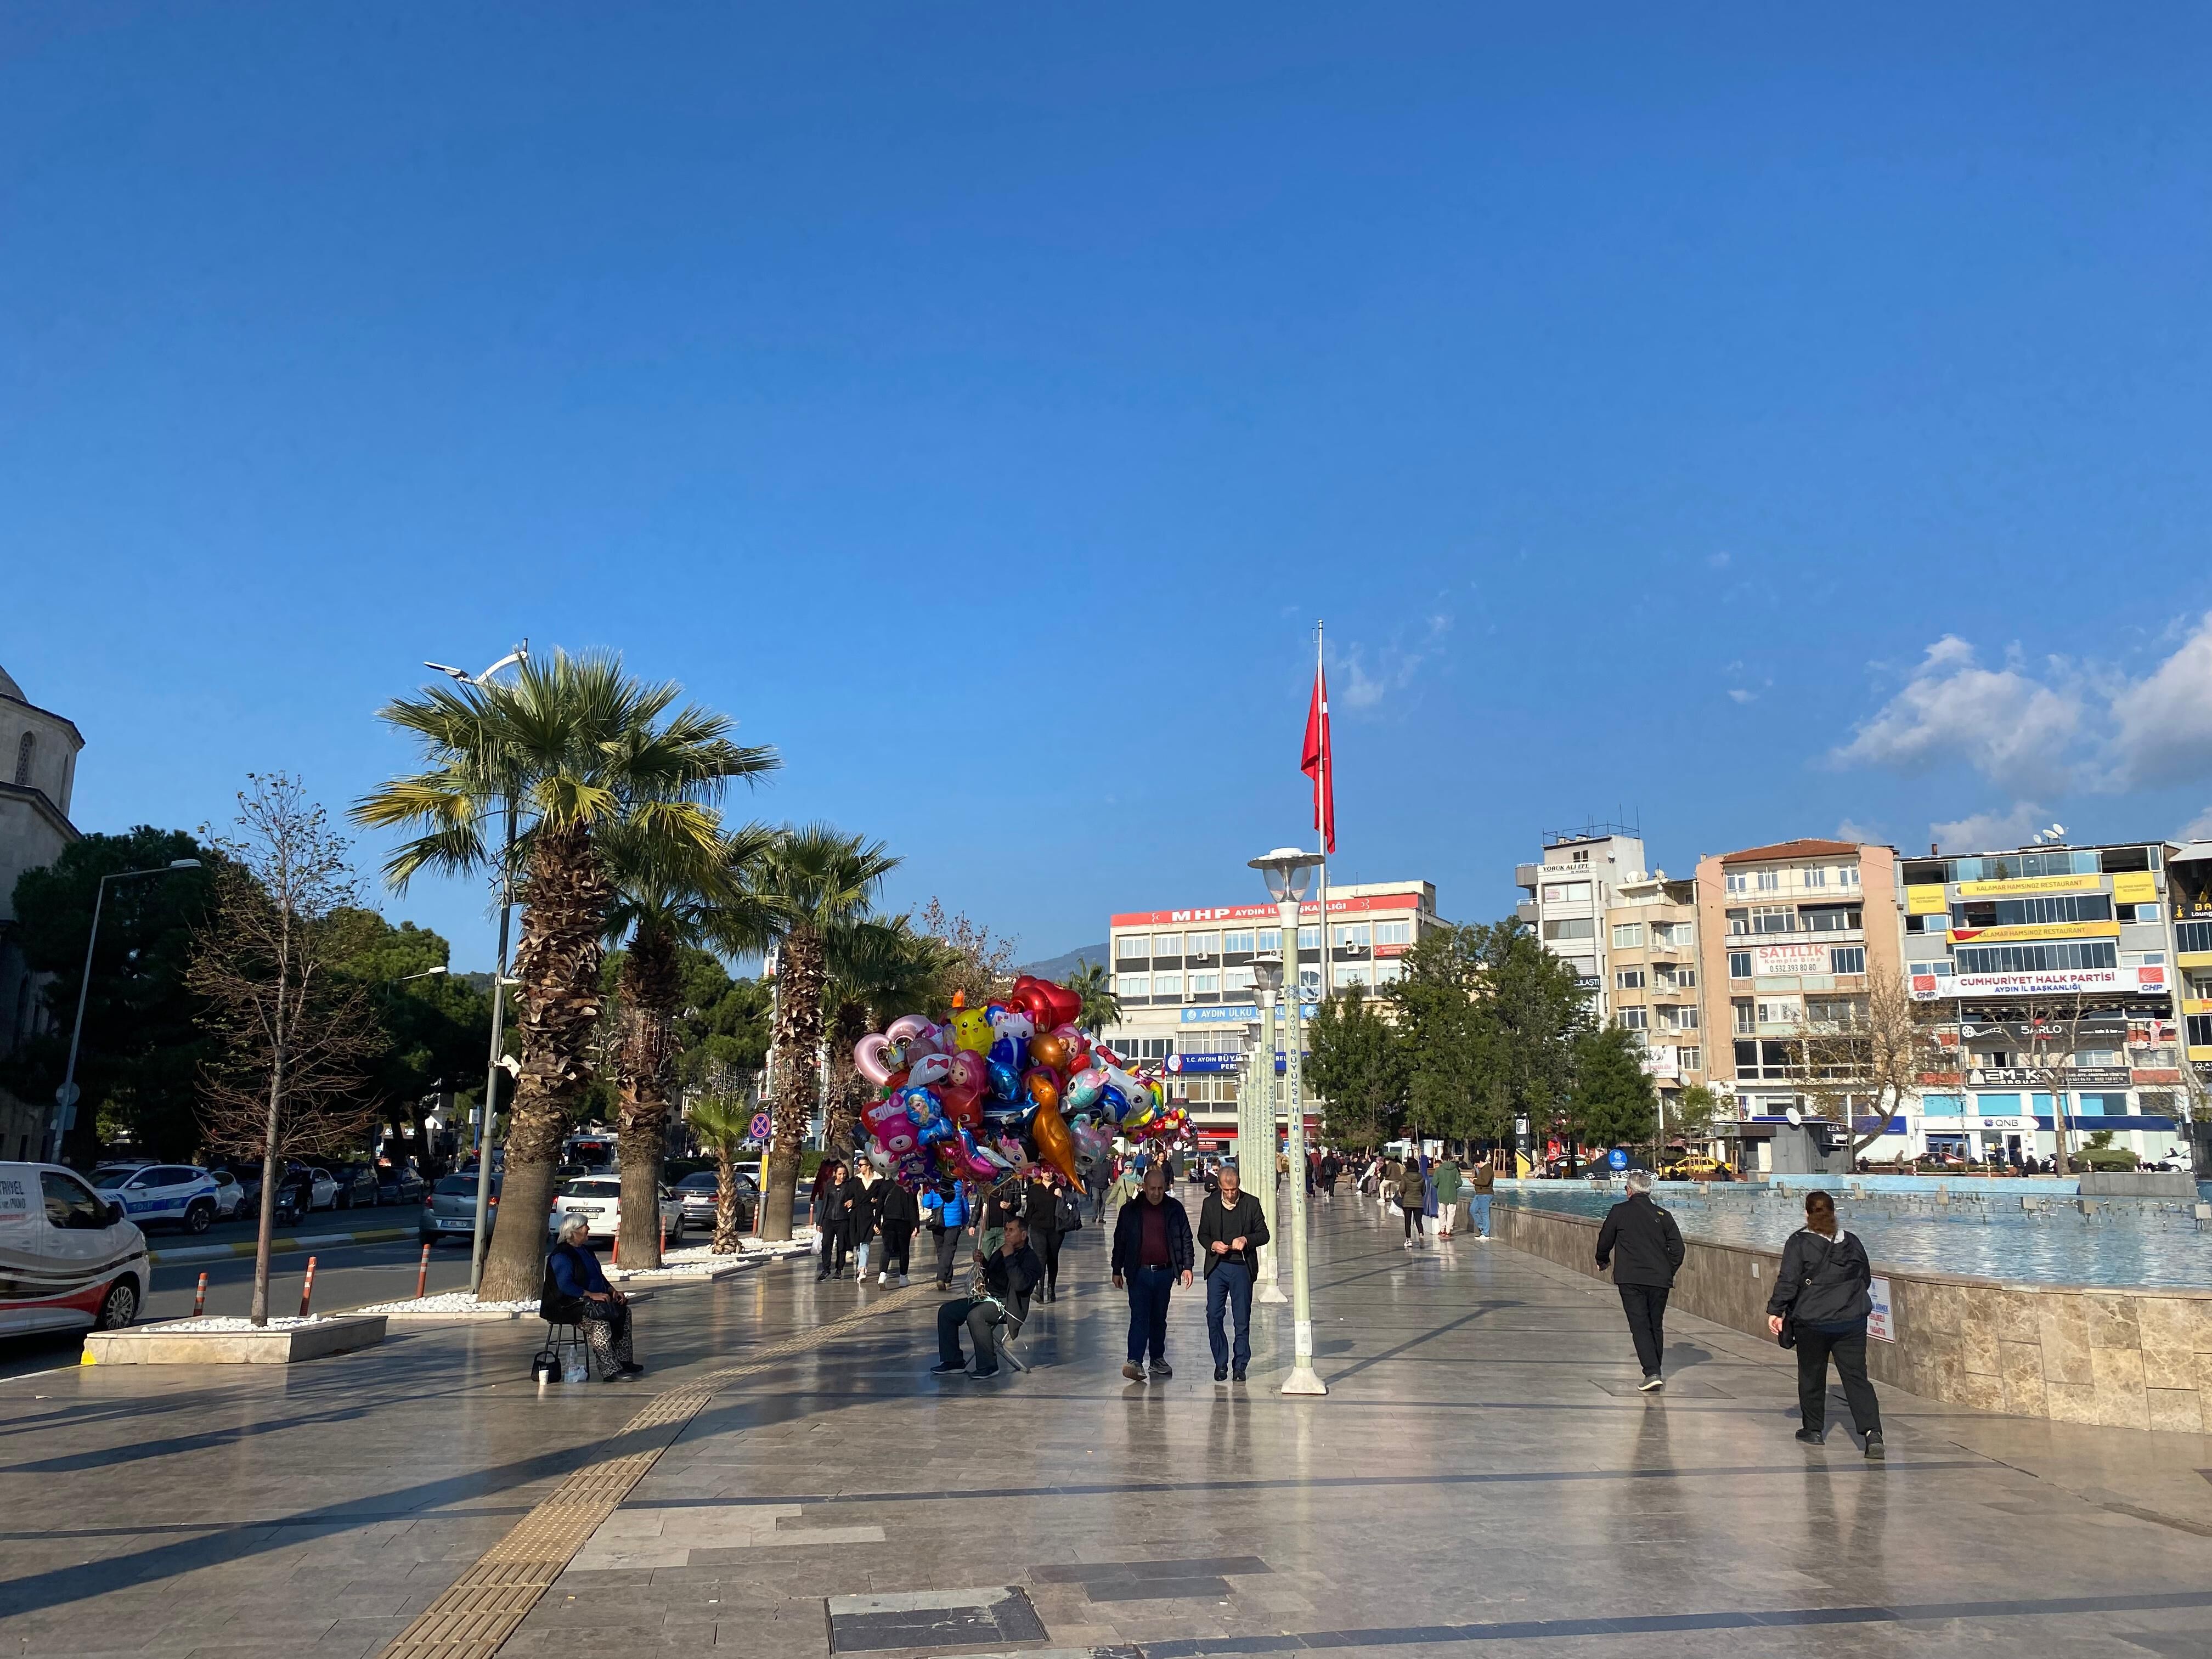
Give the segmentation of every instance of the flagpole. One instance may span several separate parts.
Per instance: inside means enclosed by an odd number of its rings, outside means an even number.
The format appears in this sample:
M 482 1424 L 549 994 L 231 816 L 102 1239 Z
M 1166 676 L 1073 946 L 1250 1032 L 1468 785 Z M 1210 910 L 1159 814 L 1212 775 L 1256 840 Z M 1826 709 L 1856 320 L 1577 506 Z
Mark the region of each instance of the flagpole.
M 1304 1123 L 1302 981 L 1297 934 L 1300 907 L 1293 901 L 1281 906 L 1291 926 L 1285 957 L 1289 969 L 1285 975 L 1288 1127 L 1287 1131 L 1289 1250 L 1292 1272 L 1293 1370 L 1280 1391 L 1289 1395 L 1324 1396 L 1328 1391 L 1313 1366 L 1314 1348 L 1307 1243 L 1306 1164 Z M 1333 761 L 1325 698 L 1320 709 L 1322 763 L 1317 772 L 1316 805 L 1328 799 L 1331 808 L 1317 811 L 1322 853 L 1319 902 L 1322 977 L 1325 994 L 1328 964 L 1326 860 L 1328 820 L 1333 812 Z M 1316 623 L 1316 698 L 1322 685 L 1321 624 Z

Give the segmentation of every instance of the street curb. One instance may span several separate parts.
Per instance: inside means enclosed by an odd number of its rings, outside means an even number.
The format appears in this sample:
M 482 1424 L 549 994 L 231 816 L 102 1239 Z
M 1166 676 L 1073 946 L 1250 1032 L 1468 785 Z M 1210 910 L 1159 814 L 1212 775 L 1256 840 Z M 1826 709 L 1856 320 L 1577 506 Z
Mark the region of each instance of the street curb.
M 272 1253 L 331 1247 L 392 1242 L 416 1237 L 419 1230 L 415 1226 L 330 1235 L 296 1235 L 271 1237 L 270 1247 Z M 258 1246 L 255 1241 L 241 1241 L 230 1243 L 188 1247 L 148 1252 L 148 1261 L 155 1264 L 210 1261 L 254 1255 Z

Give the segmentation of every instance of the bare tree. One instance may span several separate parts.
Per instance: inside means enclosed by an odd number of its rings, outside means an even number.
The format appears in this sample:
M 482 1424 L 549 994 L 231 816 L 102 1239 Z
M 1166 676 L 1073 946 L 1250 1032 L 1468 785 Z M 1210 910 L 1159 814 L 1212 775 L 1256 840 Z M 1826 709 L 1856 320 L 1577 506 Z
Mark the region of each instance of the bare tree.
M 987 926 L 972 921 L 963 913 L 948 915 L 939 898 L 933 896 L 915 918 L 915 930 L 944 945 L 947 960 L 942 970 L 939 990 L 948 1004 L 954 993 L 964 993 L 968 1007 L 982 1007 L 1012 988 L 1013 959 L 1018 948 L 1018 938 L 994 935 Z
M 1853 1159 L 1886 1131 L 1890 1120 L 1918 1090 L 1926 1073 L 1943 1069 L 1948 1061 L 1936 1036 L 1940 1006 L 1912 999 L 1899 975 L 1877 967 L 1868 974 L 1864 995 L 1831 997 L 1823 1018 L 1803 1016 L 1791 1040 L 1799 1060 L 1800 1086 L 1818 1115 L 1839 1122 L 1850 1135 Z M 1863 1135 L 1854 1130 L 1854 1108 L 1863 1103 L 1871 1110 L 1875 1127 Z
M 2027 1045 L 2023 1055 L 2032 1078 L 2047 1090 L 2052 1100 L 2054 1144 L 2053 1174 L 2063 1176 L 2072 1172 L 2065 1099 L 2085 1010 L 2083 994 L 2078 990 L 2069 994 L 2057 994 L 2022 1001 L 2015 1016 L 2025 1030 Z M 2027 1121 L 2033 1126 L 2033 1097 Z
M 279 775 L 250 775 L 233 836 L 207 836 L 218 854 L 209 918 L 197 938 L 187 982 L 204 1003 L 201 1018 L 216 1051 L 202 1070 L 202 1120 L 210 1144 L 231 1152 L 259 1153 L 263 1172 L 251 1318 L 256 1326 L 267 1323 L 271 1233 L 278 1181 L 292 1155 L 345 1148 L 366 1133 L 377 1114 L 368 1091 L 370 1065 L 383 1040 L 366 987 L 339 971 L 349 936 L 339 912 L 361 902 L 343 842 L 295 779 Z

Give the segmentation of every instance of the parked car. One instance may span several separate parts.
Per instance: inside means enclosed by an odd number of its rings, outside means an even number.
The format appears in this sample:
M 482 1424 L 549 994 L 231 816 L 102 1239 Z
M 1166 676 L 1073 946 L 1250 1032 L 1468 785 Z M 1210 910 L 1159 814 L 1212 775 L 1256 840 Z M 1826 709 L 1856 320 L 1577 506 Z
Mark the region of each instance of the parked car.
M 409 1204 L 420 1202 L 425 1194 L 426 1184 L 423 1178 L 411 1164 L 396 1166 L 380 1166 L 377 1171 L 378 1204 Z
M 76 1172 L 52 1165 L 0 1163 L 0 1260 L 10 1264 L 7 1279 L 0 1284 L 0 1334 L 125 1327 L 134 1322 L 151 1278 L 143 1232 L 125 1215 L 120 1200 L 98 1195 Z
M 90 1183 L 104 1201 L 119 1202 L 125 1217 L 140 1228 L 157 1224 L 180 1227 L 192 1234 L 204 1233 L 219 1214 L 216 1182 L 209 1170 L 195 1166 L 132 1162 L 100 1166 L 93 1172 Z
M 567 1182 L 553 1201 L 548 1218 L 548 1236 L 556 1235 L 565 1216 L 572 1212 L 584 1216 L 592 1238 L 613 1238 L 619 1229 L 622 1184 L 619 1176 L 608 1175 L 581 1177 Z M 659 1188 L 659 1222 L 664 1236 L 672 1247 L 681 1242 L 685 1226 L 684 1209 L 668 1188 Z
M 449 1175 L 438 1180 L 423 1197 L 418 1239 L 424 1244 L 434 1244 L 443 1239 L 456 1238 L 465 1244 L 472 1242 L 479 1180 L 475 1173 Z M 502 1177 L 495 1172 L 487 1198 L 487 1237 L 496 1220 Z
M 1728 1182 L 1738 1179 L 1738 1173 L 1729 1164 L 1707 1156 L 1692 1154 L 1682 1157 L 1663 1165 L 1659 1173 L 1662 1179 L 1671 1181 L 1704 1182 Z
M 317 1166 L 305 1170 L 310 1197 L 308 1208 L 312 1210 L 335 1209 L 337 1204 L 338 1182 L 328 1170 Z
M 210 1172 L 216 1183 L 216 1198 L 218 1220 L 232 1220 L 239 1217 L 244 1206 L 244 1188 L 235 1173 L 228 1169 L 213 1169 Z
M 714 1170 L 696 1172 L 684 1177 L 673 1189 L 682 1209 L 685 1226 L 710 1231 L 716 1224 L 718 1176 Z M 735 1172 L 737 1223 L 742 1231 L 751 1231 L 757 1225 L 758 1186 L 752 1176 L 743 1172 Z
M 339 1165 L 331 1171 L 335 1190 L 334 1208 L 374 1207 L 380 1201 L 376 1168 L 372 1163 L 350 1162 Z

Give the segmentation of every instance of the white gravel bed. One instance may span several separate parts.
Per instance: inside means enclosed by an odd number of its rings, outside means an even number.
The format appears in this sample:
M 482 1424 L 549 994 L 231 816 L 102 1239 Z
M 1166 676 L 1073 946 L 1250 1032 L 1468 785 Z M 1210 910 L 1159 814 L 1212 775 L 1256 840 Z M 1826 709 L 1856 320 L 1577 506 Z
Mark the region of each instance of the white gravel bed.
M 341 1316 L 316 1315 L 305 1317 L 295 1316 L 270 1317 L 264 1325 L 257 1326 L 248 1318 L 239 1316 L 205 1316 L 161 1322 L 158 1327 L 160 1334 L 234 1334 L 260 1331 L 286 1331 L 324 1323 Z
M 540 1304 L 537 1298 L 507 1301 L 482 1301 L 468 1291 L 450 1291 L 416 1298 L 411 1297 L 365 1306 L 354 1311 L 363 1314 L 401 1315 L 417 1314 L 475 1314 L 507 1316 L 535 1315 Z

